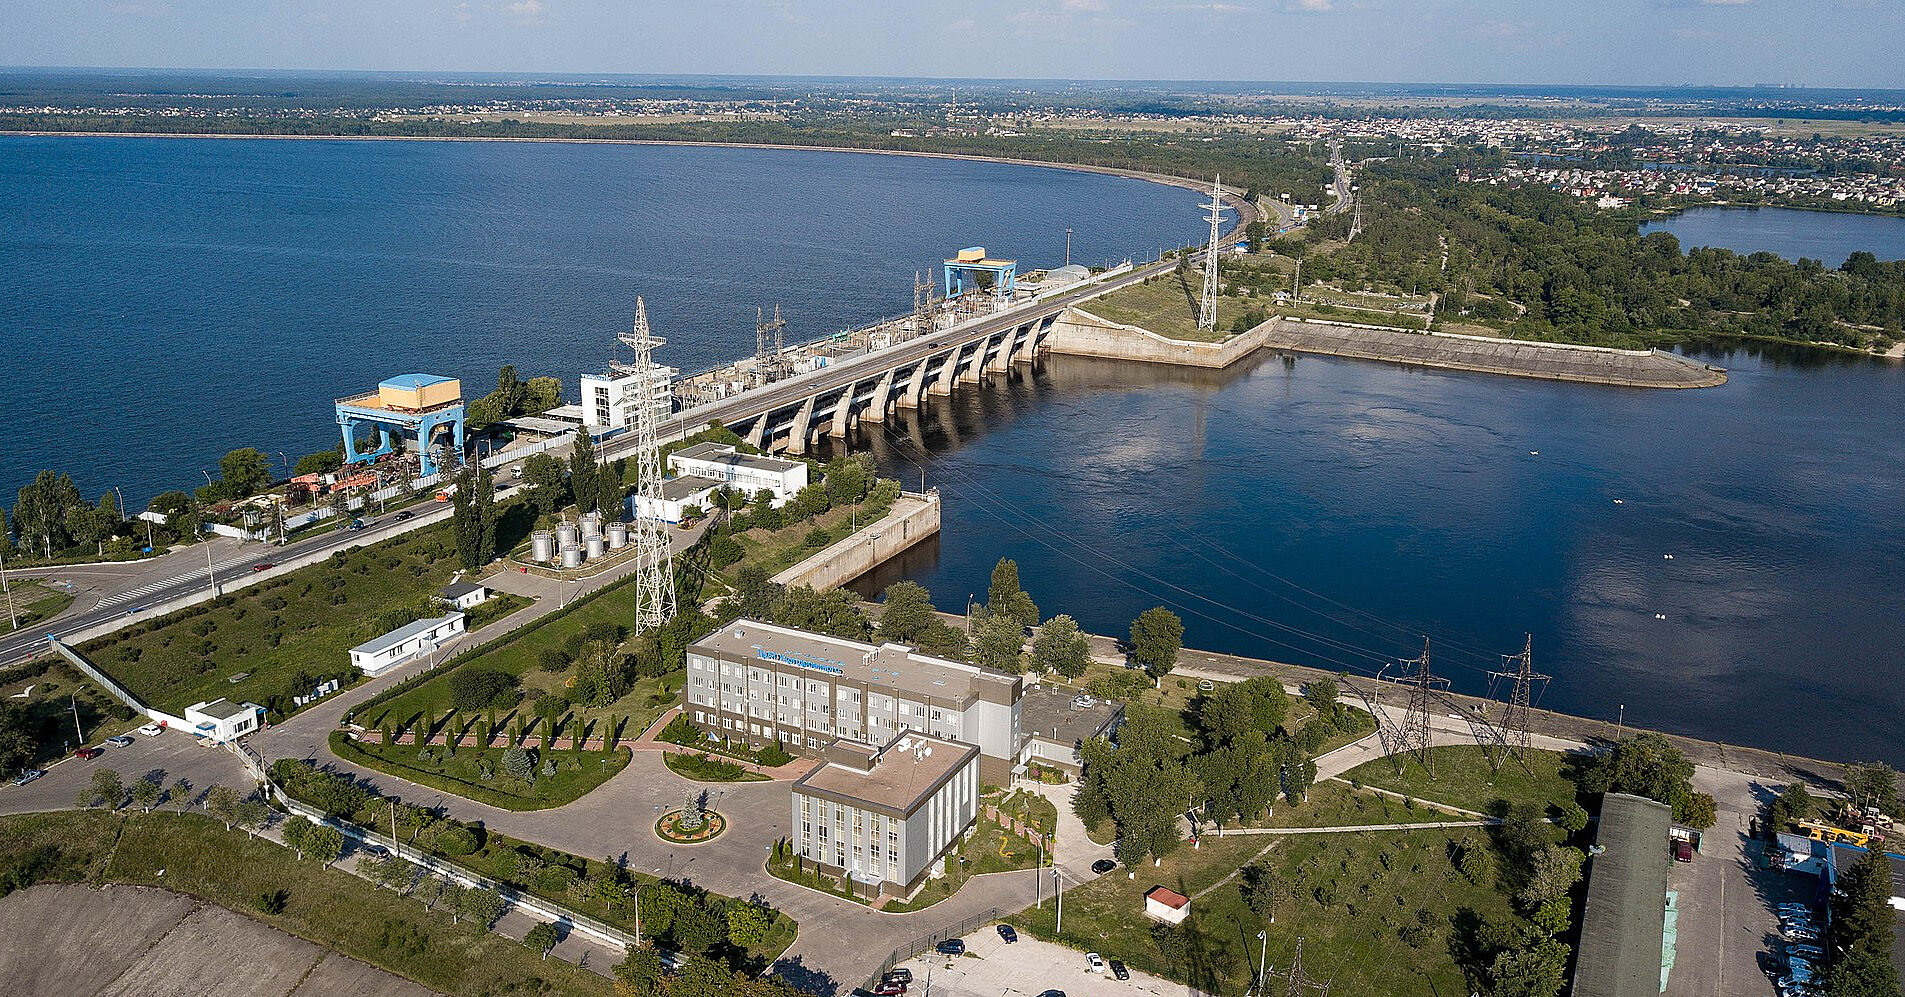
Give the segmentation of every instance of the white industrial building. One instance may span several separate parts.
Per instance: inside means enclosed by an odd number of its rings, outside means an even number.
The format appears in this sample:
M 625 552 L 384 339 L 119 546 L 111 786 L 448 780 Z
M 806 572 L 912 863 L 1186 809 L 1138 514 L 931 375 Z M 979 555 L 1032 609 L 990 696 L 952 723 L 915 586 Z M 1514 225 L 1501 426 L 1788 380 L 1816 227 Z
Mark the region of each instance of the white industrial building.
M 739 453 L 733 445 L 705 442 L 670 454 L 667 462 L 672 472 L 679 475 L 713 479 L 745 493 L 750 499 L 763 489 L 774 495 L 773 505 L 779 507 L 809 484 L 809 467 L 805 462 L 761 455 Z
M 909 731 L 978 746 L 982 778 L 991 784 L 1006 785 L 1020 760 L 1023 678 L 924 655 L 897 643 L 876 646 L 743 619 L 690 645 L 682 697 L 683 715 L 710 736 L 761 746 L 778 742 L 789 752 L 814 754 L 837 738 L 882 745 Z
M 445 585 L 439 592 L 439 599 L 448 604 L 450 608 L 461 611 L 469 610 L 487 600 L 490 595 L 489 590 L 483 584 L 462 580 Z
M 583 374 L 580 379 L 580 409 L 583 425 L 596 435 L 630 428 L 634 423 L 637 403 L 641 394 L 638 376 L 634 372 L 612 369 L 602 374 Z M 657 416 L 665 416 L 673 412 L 673 381 L 679 372 L 676 368 L 655 364 L 651 368 L 653 391 L 650 400 Z
M 724 484 L 714 479 L 690 475 L 667 478 L 662 483 L 659 500 L 652 503 L 648 496 L 638 493 L 631 496 L 625 501 L 635 517 L 673 524 L 682 522 L 686 517 L 685 512 L 691 507 L 698 507 L 704 514 L 712 508 L 714 495 Z
M 251 703 L 238 704 L 222 698 L 213 701 L 197 703 L 185 709 L 184 718 L 189 726 L 189 733 L 215 741 L 226 742 L 258 729 L 263 708 Z
M 390 669 L 419 657 L 433 653 L 444 643 L 465 632 L 465 613 L 451 612 L 443 616 L 421 619 L 349 650 L 350 663 L 369 676 L 375 677 Z
M 881 748 L 840 737 L 826 745 L 823 763 L 795 782 L 792 788 L 792 837 L 799 854 L 826 872 L 847 879 L 856 891 L 870 896 L 882 893 L 909 895 L 926 879 L 937 861 L 957 845 L 962 833 L 975 821 L 980 788 L 978 747 L 944 738 L 905 733 Z

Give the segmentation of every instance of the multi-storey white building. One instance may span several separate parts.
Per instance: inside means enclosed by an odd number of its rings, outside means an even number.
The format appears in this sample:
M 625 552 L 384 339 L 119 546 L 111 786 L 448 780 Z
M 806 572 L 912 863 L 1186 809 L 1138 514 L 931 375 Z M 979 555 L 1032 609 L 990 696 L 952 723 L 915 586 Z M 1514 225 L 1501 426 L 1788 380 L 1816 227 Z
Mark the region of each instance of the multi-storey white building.
M 825 762 L 794 783 L 792 790 L 792 840 L 799 854 L 826 872 L 847 879 L 857 891 L 873 896 L 883 892 L 907 896 L 925 880 L 935 862 L 955 847 L 962 833 L 975 821 L 980 790 L 979 749 L 969 743 L 905 733 L 882 748 L 846 739 L 833 739 L 823 751 Z
M 876 646 L 744 619 L 690 645 L 682 697 L 683 715 L 712 736 L 757 746 L 778 742 L 789 752 L 814 754 L 837 738 L 878 745 L 911 731 L 978 746 L 981 779 L 1004 786 L 1020 760 L 1022 677 L 921 655 L 898 643 Z
M 632 372 L 612 369 L 606 373 L 581 375 L 579 406 L 584 426 L 597 435 L 633 426 L 636 411 L 635 407 L 641 395 L 637 375 Z M 673 412 L 673 380 L 680 372 L 675 368 L 654 364 L 651 371 L 654 386 L 650 401 L 659 417 Z
M 739 453 L 734 446 L 713 442 L 704 442 L 668 455 L 668 465 L 675 475 L 713 479 L 744 492 L 750 499 L 762 490 L 769 490 L 774 496 L 773 506 L 779 507 L 809 484 L 809 468 L 805 462 L 768 456 Z

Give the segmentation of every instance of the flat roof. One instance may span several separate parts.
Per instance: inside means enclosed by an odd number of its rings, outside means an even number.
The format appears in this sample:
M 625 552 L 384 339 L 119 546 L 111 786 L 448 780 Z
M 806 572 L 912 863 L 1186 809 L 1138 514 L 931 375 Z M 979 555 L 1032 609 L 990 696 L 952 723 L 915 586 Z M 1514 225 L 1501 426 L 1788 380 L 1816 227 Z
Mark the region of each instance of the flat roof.
M 353 648 L 352 652 L 374 654 L 382 652 L 429 631 L 454 618 L 461 618 L 464 614 L 456 611 L 443 616 L 420 619 Z
M 1122 710 L 1122 705 L 1114 701 L 1094 697 L 1092 705 L 1082 709 L 1073 708 L 1072 702 L 1080 695 L 1079 691 L 1057 686 L 1042 685 L 1027 688 L 1022 699 L 1022 729 L 1026 737 L 1069 745 L 1101 735 Z
M 794 782 L 793 791 L 904 818 L 917 811 L 926 800 L 980 754 L 976 746 L 947 739 L 907 732 L 879 750 L 871 769 L 865 771 L 833 761 L 819 766 Z M 845 739 L 838 739 L 829 746 L 829 754 L 842 747 L 850 752 L 873 751 L 873 747 Z
M 230 719 L 252 711 L 257 708 L 232 702 L 224 697 L 216 700 L 199 704 L 189 708 L 190 712 L 194 712 L 220 720 Z
M 439 591 L 443 597 L 453 599 L 480 591 L 487 591 L 487 587 L 479 583 L 463 580 L 449 583 Z
M 800 461 L 769 456 L 741 453 L 732 445 L 707 441 L 669 455 L 671 460 L 677 458 L 727 464 L 774 472 L 782 472 L 802 465 Z
M 1165 886 L 1157 885 L 1150 889 L 1145 895 L 1147 900 L 1154 900 L 1174 909 L 1181 909 L 1190 902 L 1190 898 Z
M 717 652 L 737 661 L 787 664 L 864 684 L 871 690 L 883 687 L 950 702 L 966 702 L 977 696 L 982 685 L 993 685 L 1003 694 L 1019 685 L 1021 677 L 923 655 L 901 644 L 872 645 L 745 619 L 716 631 L 691 646 L 704 652 Z
M 676 501 L 718 488 L 724 487 L 725 483 L 715 479 L 691 475 L 683 475 L 663 480 L 661 490 L 661 497 L 667 501 Z
M 447 376 L 419 373 L 411 373 L 396 376 L 380 381 L 379 388 L 389 387 L 394 389 L 413 390 L 427 386 L 451 382 L 458 380 Z
M 1626 794 L 1606 793 L 1602 799 L 1596 842 L 1604 850 L 1589 862 L 1587 893 L 1572 991 L 1573 997 L 1657 997 L 1660 993 L 1667 884 L 1671 861 L 1667 840 L 1672 823 L 1671 807 L 1656 801 Z

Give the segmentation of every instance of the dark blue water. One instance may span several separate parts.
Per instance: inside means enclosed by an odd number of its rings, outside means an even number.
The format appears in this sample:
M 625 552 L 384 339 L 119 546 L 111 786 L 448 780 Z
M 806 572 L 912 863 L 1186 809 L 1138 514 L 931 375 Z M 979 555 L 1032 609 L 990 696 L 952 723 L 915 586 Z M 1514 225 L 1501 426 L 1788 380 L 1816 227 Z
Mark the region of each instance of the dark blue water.
M 7 375 L 0 411 L 11 440 L 0 448 L 0 503 L 42 467 L 71 472 L 89 498 L 116 484 L 137 508 L 163 488 L 192 487 L 226 450 L 244 445 L 295 456 L 337 443 L 331 401 L 397 373 L 425 371 L 463 377 L 469 396 L 488 390 L 501 363 L 515 363 L 525 375 L 558 374 L 572 394 L 578 373 L 604 365 L 640 293 L 666 345 L 657 359 L 690 370 L 753 352 L 755 307 L 782 302 L 790 337 L 808 338 L 911 309 L 913 278 L 962 246 L 983 245 L 1030 268 L 1061 263 L 1070 226 L 1074 260 L 1092 265 L 1196 238 L 1201 222 L 1194 193 L 1135 180 L 999 164 L 813 152 L 563 144 L 0 137 L 0 338 Z
M 1711 247 L 1728 249 L 1743 255 L 1755 252 L 1771 252 L 1790 260 L 1808 258 L 1822 261 L 1827 267 L 1839 267 L 1853 251 L 1870 251 L 1880 260 L 1905 259 L 1905 217 L 1771 208 L 1697 207 L 1663 220 L 1642 224 L 1641 232 L 1665 231 L 1677 236 L 1683 248 Z
M 920 466 L 947 497 L 942 542 L 863 587 L 872 591 L 903 573 L 928 586 L 942 607 L 958 611 L 971 593 L 983 601 L 993 561 L 1009 555 L 1044 612 L 1069 612 L 1094 632 L 1122 634 L 1138 611 L 1164 603 L 1185 617 L 1188 645 L 1369 674 L 1433 637 L 1432 663 L 1463 692 L 1488 693 L 1488 671 L 1533 634 L 1537 669 L 1555 677 L 1540 705 L 1612 721 L 1624 702 L 1628 721 L 1723 741 L 1840 758 L 1878 757 L 1905 764 L 1905 434 L 1905 366 L 1876 362 L 1727 352 L 1711 356 L 1734 372 L 1726 387 L 1695 391 L 1641 391 L 1434 372 L 1374 363 L 1303 356 L 1291 368 L 1264 354 L 1241 370 L 1207 373 L 1059 357 L 1032 379 L 954 399 L 869 441 L 889 467 L 917 482 Z

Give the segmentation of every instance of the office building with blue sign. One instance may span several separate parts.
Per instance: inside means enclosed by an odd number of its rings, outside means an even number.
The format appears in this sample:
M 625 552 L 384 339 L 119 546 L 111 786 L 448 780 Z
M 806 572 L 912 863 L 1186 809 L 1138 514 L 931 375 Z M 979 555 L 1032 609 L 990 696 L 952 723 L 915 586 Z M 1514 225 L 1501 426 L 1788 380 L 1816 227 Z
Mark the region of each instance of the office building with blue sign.
M 683 715 L 710 736 L 755 748 L 778 742 L 789 752 L 814 756 L 837 738 L 883 746 L 909 731 L 975 746 L 979 752 L 979 775 L 986 782 L 1004 786 L 1021 760 L 1023 678 L 928 656 L 900 644 L 871 645 L 743 619 L 690 645 L 682 701 Z

